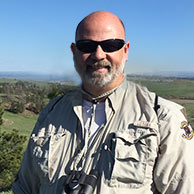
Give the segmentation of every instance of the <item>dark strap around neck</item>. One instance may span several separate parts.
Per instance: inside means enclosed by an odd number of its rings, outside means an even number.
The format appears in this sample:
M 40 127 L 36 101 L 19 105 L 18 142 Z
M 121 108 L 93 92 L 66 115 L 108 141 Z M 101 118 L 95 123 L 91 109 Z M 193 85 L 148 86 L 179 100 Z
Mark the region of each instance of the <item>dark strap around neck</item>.
M 160 105 L 158 105 L 158 95 L 155 95 L 154 109 L 157 115 L 158 110 L 160 107 Z

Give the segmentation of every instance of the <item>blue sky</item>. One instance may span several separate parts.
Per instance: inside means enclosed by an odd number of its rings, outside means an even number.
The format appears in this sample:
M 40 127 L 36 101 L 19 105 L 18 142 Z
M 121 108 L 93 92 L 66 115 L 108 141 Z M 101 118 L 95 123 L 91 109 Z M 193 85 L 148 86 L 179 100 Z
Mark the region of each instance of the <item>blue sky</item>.
M 69 0 L 71 1 L 60 0 L 0 0 L 0 71 L 18 71 L 54 74 L 54 73 L 71 74 L 74 72 L 74 68 L 70 46 L 74 39 L 75 28 L 81 19 L 90 13 L 97 10 L 104 10 L 112 12 L 119 16 L 124 22 L 126 29 L 126 38 L 130 43 L 130 48 L 129 59 L 126 65 L 126 73 L 141 72 L 168 71 L 194 71 L 194 0 Z

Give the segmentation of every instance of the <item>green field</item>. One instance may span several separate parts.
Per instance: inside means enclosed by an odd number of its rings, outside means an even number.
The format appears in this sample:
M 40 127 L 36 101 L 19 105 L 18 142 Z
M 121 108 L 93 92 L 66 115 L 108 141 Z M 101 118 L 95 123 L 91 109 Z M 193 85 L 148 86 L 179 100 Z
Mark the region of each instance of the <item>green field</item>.
M 28 135 L 32 132 L 33 126 L 34 126 L 38 116 L 33 114 L 26 115 L 22 114 L 16 114 L 6 111 L 5 110 L 3 117 L 3 125 L 1 126 L 1 130 L 4 131 L 8 131 L 6 132 L 13 130 L 11 129 L 15 129 L 19 130 L 20 133 L 26 136 L 30 136 Z
M 141 85 L 145 86 L 151 91 L 155 92 L 160 96 L 170 99 L 172 98 L 181 99 L 193 99 L 194 101 L 194 81 L 192 80 L 174 79 L 152 79 L 148 79 L 136 77 L 128 77 L 128 79 Z

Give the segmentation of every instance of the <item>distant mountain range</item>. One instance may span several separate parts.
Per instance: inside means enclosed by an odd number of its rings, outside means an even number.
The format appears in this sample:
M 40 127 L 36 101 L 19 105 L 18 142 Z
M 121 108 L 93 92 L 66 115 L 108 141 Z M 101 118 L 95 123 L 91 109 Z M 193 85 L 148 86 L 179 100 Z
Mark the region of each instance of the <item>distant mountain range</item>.
M 135 73 L 135 75 L 144 76 L 154 76 L 167 77 L 182 78 L 186 78 L 184 79 L 189 78 L 194 78 L 194 72 L 177 72 L 179 71 L 175 72 L 177 71 L 170 72 L 166 71 L 167 72 L 162 72 L 156 71 L 158 72 L 153 72 L 139 73 Z M 132 73 L 131 75 L 133 75 Z
M 24 72 L 0 72 L 0 78 L 6 78 L 19 79 L 28 80 L 45 81 L 49 81 L 53 82 L 57 81 L 61 82 L 65 81 L 80 82 L 80 80 L 77 74 L 76 73 L 71 75 L 56 74 L 50 75 L 52 74 L 43 74 Z M 155 77 L 168 77 L 177 78 L 190 79 L 194 79 L 194 72 L 152 72 L 150 73 L 139 73 L 127 74 L 130 76 L 138 76 Z
M 38 73 L 22 72 L 0 72 L 0 78 L 6 78 L 17 79 L 28 80 L 45 81 L 57 82 L 57 81 L 61 82 L 66 81 L 79 82 L 79 80 L 78 75 L 70 75 L 56 74 L 50 75 L 52 74 L 42 74 Z

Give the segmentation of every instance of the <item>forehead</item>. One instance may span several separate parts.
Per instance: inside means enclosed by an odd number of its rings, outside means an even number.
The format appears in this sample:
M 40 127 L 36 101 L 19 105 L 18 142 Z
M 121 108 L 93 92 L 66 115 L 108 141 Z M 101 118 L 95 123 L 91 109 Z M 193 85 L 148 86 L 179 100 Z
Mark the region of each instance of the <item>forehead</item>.
M 107 17 L 99 16 L 97 17 L 89 18 L 83 21 L 78 27 L 76 35 L 76 40 L 85 39 L 90 39 L 100 41 L 102 40 L 116 38 L 125 39 L 125 34 L 124 29 L 122 24 L 118 18 L 113 18 Z

